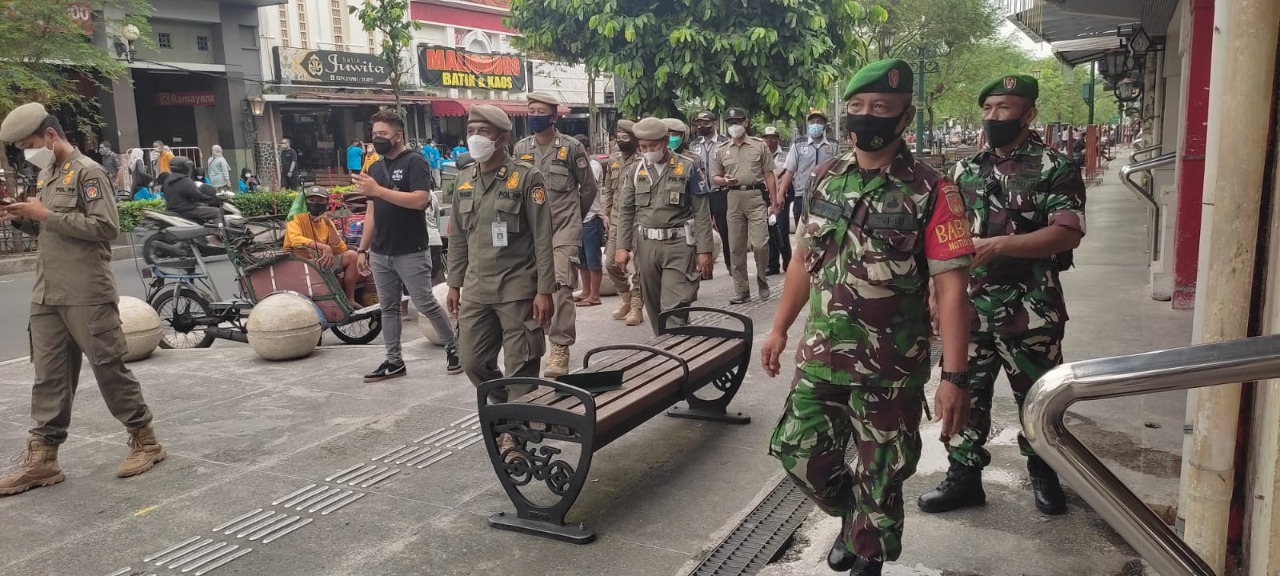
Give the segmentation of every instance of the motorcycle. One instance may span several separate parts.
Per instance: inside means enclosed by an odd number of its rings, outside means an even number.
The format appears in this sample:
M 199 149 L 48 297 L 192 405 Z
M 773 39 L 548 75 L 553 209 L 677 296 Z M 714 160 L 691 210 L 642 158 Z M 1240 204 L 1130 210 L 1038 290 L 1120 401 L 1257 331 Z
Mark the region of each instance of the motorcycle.
M 202 223 L 190 220 L 172 212 L 156 210 L 143 210 L 141 219 L 134 231 L 135 237 L 142 239 L 142 255 L 145 262 L 150 265 L 154 265 L 163 260 L 175 258 L 190 258 L 192 248 L 198 249 L 202 256 L 209 256 L 226 254 L 226 249 L 212 235 L 193 242 L 184 242 L 180 243 L 167 241 L 160 233 L 169 228 L 188 228 L 201 226 Z M 217 193 L 225 224 L 231 230 L 243 230 L 247 226 L 247 222 L 241 211 L 228 200 L 235 196 L 230 190 Z

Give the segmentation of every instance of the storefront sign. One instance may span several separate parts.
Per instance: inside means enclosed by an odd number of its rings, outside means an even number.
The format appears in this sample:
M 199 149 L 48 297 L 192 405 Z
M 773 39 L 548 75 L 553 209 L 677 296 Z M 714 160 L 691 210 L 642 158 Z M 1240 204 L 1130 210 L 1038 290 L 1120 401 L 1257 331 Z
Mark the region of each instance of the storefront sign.
M 212 91 L 192 91 L 190 92 L 163 92 L 154 94 L 154 102 L 156 106 L 200 106 L 211 107 L 215 106 L 215 97 Z
M 73 2 L 68 8 L 72 21 L 81 28 L 85 35 L 92 36 L 94 27 L 92 6 L 92 2 Z
M 510 91 L 523 91 L 525 87 L 525 60 L 519 56 L 499 54 L 481 54 L 452 48 L 420 46 L 420 75 L 424 86 L 436 88 L 468 88 Z
M 369 54 L 277 47 L 274 48 L 277 76 L 280 80 L 301 84 L 359 85 L 390 85 L 390 70 L 378 55 Z

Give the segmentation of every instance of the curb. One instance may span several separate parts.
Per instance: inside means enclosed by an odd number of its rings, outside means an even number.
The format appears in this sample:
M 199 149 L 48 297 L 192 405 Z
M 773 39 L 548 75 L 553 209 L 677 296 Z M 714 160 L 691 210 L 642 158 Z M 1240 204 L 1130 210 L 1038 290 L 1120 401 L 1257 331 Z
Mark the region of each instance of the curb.
M 35 271 L 37 263 L 37 256 L 35 252 L 17 257 L 0 258 L 0 275 L 9 275 Z M 126 260 L 134 257 L 133 247 L 128 245 L 112 245 L 112 261 Z

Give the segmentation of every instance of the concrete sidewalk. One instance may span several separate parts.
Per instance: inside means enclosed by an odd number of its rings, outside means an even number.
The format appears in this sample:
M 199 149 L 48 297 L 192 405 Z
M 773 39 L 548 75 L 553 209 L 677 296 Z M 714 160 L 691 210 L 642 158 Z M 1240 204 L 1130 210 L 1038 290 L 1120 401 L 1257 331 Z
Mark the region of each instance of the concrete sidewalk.
M 0 276 L 36 271 L 37 252 L 25 253 L 0 257 Z M 134 257 L 133 247 L 127 244 L 113 244 L 112 249 L 112 260 L 126 260 Z
M 688 573 L 781 477 L 780 468 L 764 451 L 790 382 L 766 377 L 753 366 L 732 409 L 754 417 L 747 427 L 657 417 L 595 455 L 588 484 L 570 517 L 597 530 L 600 539 L 588 546 L 576 546 L 488 528 L 486 518 L 493 512 L 512 509 L 480 444 L 450 448 L 448 457 L 424 468 L 389 465 L 399 472 L 370 487 L 342 486 L 361 498 L 329 514 L 284 509 L 281 498 L 442 428 L 466 433 L 476 402 L 474 389 L 463 376 L 445 376 L 443 351 L 419 339 L 405 346 L 409 377 L 367 386 L 359 378 L 383 357 L 380 347 L 332 346 L 298 362 L 270 363 L 260 360 L 246 346 L 222 341 L 205 351 L 164 351 L 133 365 L 157 418 L 156 427 L 171 456 L 153 471 L 129 480 L 113 478 L 127 439 L 86 372 L 78 395 L 71 437 L 60 454 L 67 482 L 0 501 L 5 533 L 0 540 L 0 575 L 181 574 L 143 559 L 194 537 L 254 550 L 210 574 L 341 575 L 457 574 L 660 575 Z M 989 505 L 978 510 L 926 518 L 909 502 L 905 557 L 889 573 L 1065 576 L 1117 574 L 1136 565 L 1133 553 L 1075 496 L 1068 516 L 1049 519 L 1035 513 L 1013 439 L 1017 414 L 1006 388 L 998 393 L 992 443 L 996 461 L 987 476 Z M 1076 258 L 1079 268 L 1065 275 L 1072 318 L 1066 353 L 1072 360 L 1176 346 L 1189 341 L 1190 314 L 1173 313 L 1144 294 L 1143 208 L 1109 176 L 1107 183 L 1090 191 L 1089 236 Z M 1172 503 L 1176 493 L 1183 399 L 1178 395 L 1127 399 L 1080 407 L 1070 423 L 1086 443 L 1152 502 Z M 30 365 L 13 361 L 0 369 L 0 450 L 20 450 L 29 422 Z M 576 363 L 590 346 L 646 340 L 648 327 L 627 328 L 607 317 L 617 299 L 608 297 L 605 306 L 579 309 L 579 343 L 572 349 Z M 781 563 L 766 569 L 773 574 L 829 574 L 817 558 L 828 546 L 835 527 L 814 517 Z M 258 509 L 310 523 L 272 543 L 213 532 L 214 528 Z M 906 485 L 910 499 L 938 482 L 946 463 L 937 442 L 929 442 L 919 474 Z M 724 307 L 733 289 L 720 263 L 716 280 L 704 284 L 699 305 Z M 769 330 L 775 301 L 735 307 L 755 318 L 755 351 Z M 924 437 L 937 437 L 937 427 L 930 425 Z

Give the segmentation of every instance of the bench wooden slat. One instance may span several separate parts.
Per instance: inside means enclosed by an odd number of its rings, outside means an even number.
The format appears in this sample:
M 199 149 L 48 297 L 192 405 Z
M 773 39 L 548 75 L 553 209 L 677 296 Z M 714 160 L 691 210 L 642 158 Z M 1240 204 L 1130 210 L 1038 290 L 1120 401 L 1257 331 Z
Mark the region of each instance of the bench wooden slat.
M 640 389 L 644 393 L 630 395 L 623 398 L 616 398 L 603 407 L 597 406 L 597 430 L 610 431 L 616 425 L 626 420 L 632 415 L 649 407 L 653 403 L 648 399 L 655 395 L 681 397 L 679 378 L 673 376 L 663 380 L 660 375 Z M 722 342 L 712 347 L 709 351 L 714 352 L 701 355 L 697 359 L 687 360 L 690 368 L 690 381 L 695 382 L 706 382 L 711 375 L 723 367 L 725 358 L 741 354 L 747 345 L 741 340 L 731 340 Z M 668 372 L 682 373 L 678 365 L 669 361 L 670 368 Z
M 630 371 L 641 365 L 654 360 L 646 354 L 629 354 L 621 353 L 609 360 L 572 372 L 576 374 L 598 372 L 608 370 L 617 370 Z M 556 392 L 550 388 L 542 387 L 517 400 L 521 402 L 546 405 L 555 404 L 559 399 Z M 674 350 L 679 350 L 683 346 L 693 346 L 695 337 L 679 335 L 664 335 L 652 341 L 654 347 L 666 348 L 670 346 Z
M 673 370 L 679 371 L 679 365 L 667 357 L 652 355 L 637 350 L 631 357 L 638 357 L 642 360 L 624 371 L 623 389 L 601 393 L 593 398 L 598 409 L 621 396 L 627 395 L 642 387 L 655 377 Z M 689 338 L 666 350 L 683 357 L 692 353 L 708 344 L 707 338 Z M 550 404 L 560 409 L 582 412 L 581 405 L 574 396 L 565 398 L 555 398 Z M 653 371 L 664 366 L 667 367 L 659 372 Z

